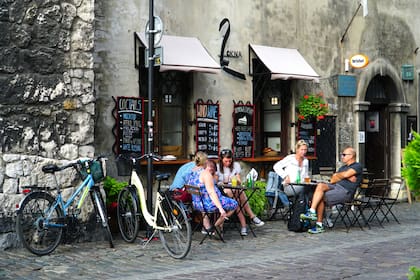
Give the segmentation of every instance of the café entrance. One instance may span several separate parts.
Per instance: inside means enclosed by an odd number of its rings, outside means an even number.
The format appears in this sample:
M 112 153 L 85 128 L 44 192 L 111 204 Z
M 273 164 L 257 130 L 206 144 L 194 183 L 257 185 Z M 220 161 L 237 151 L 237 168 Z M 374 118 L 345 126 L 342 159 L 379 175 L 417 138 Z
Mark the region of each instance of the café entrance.
M 401 141 L 405 131 L 405 112 L 408 107 L 402 102 L 404 98 L 402 90 L 398 86 L 394 79 L 387 75 L 382 75 L 378 74 L 372 76 L 367 86 L 365 98 L 365 103 L 368 105 L 363 113 L 364 121 L 360 122 L 361 130 L 365 130 L 365 141 L 364 148 L 359 152 L 364 153 L 364 160 L 363 164 L 367 171 L 370 178 L 389 178 L 400 175 L 401 153 L 401 147 L 406 144 Z

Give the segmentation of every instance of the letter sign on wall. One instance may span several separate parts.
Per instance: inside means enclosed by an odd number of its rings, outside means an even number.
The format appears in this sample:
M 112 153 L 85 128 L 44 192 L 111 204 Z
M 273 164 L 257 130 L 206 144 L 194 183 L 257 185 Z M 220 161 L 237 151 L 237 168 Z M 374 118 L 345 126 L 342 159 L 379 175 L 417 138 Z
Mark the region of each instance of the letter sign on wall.
M 219 150 L 219 104 L 208 101 L 205 103 L 200 99 L 195 103 L 196 113 L 196 150 L 206 152 L 209 158 L 218 158 Z

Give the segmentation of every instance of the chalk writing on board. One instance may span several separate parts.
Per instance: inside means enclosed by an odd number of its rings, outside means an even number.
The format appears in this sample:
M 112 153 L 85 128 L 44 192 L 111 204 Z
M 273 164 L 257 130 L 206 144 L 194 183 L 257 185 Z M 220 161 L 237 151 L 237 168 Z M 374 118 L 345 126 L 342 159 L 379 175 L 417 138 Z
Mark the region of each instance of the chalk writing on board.
M 307 155 L 317 156 L 316 155 L 316 124 L 315 120 L 310 122 L 299 122 L 298 129 L 298 140 L 305 140 L 308 145 L 308 150 Z
M 196 130 L 197 128 L 196 134 L 197 150 L 206 152 L 210 158 L 218 156 L 219 146 L 219 104 L 207 103 L 196 103 Z
M 234 118 L 233 139 L 233 146 L 234 154 L 235 158 L 244 158 L 253 157 L 254 145 L 254 105 L 244 105 L 235 105 L 234 107 L 233 120 Z
M 118 97 L 117 103 L 118 131 L 118 149 L 119 153 L 135 153 L 142 154 L 143 148 L 143 135 L 142 131 L 143 125 L 143 98 L 125 97 Z

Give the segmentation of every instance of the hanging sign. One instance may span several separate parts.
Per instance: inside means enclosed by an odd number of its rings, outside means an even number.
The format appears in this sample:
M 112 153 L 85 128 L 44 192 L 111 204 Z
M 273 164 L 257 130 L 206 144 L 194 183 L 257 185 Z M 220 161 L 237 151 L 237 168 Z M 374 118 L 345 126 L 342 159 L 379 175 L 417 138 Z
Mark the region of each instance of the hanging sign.
M 249 158 L 254 157 L 254 138 L 255 126 L 254 128 L 255 120 L 255 105 L 249 104 L 235 104 L 233 114 L 233 123 L 234 121 L 233 130 L 233 151 L 235 159 L 245 158 Z
M 210 101 L 204 102 L 200 99 L 195 103 L 196 113 L 196 150 L 206 152 L 209 158 L 218 158 L 219 148 L 219 104 Z
M 356 54 L 350 58 L 350 65 L 354 68 L 359 69 L 357 68 L 362 68 L 368 65 L 369 61 L 368 57 L 362 54 Z

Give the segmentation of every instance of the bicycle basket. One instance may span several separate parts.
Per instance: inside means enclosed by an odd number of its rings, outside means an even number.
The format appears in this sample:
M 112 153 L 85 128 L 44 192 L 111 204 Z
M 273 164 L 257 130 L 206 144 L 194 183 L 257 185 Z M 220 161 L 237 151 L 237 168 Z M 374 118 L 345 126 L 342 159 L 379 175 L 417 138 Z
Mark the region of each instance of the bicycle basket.
M 102 160 L 91 160 L 93 161 L 89 161 L 89 163 L 87 167 L 84 163 L 80 171 L 81 177 L 82 175 L 83 180 L 87 177 L 89 173 L 92 175 L 93 180 L 95 183 L 99 182 L 104 179 L 106 175 L 104 171 L 105 170 L 104 165 L 103 167 L 104 163 Z

